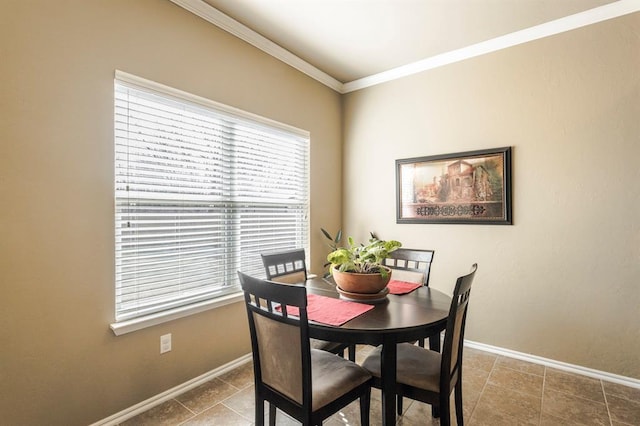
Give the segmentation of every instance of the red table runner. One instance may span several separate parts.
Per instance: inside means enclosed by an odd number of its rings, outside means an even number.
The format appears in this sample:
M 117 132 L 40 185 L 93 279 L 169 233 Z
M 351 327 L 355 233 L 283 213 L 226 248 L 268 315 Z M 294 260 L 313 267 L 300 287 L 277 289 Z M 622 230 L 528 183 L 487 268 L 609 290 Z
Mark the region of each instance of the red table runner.
M 419 283 L 408 282 L 404 281 L 390 280 L 387 286 L 389 290 L 390 294 L 400 295 L 409 293 L 423 285 Z
M 312 294 L 308 294 L 307 299 L 308 303 L 307 308 L 307 315 L 309 320 L 333 326 L 339 326 L 360 315 L 374 308 L 374 306 L 353 302 Z M 288 307 L 287 311 L 291 315 L 299 315 L 299 310 L 295 307 Z

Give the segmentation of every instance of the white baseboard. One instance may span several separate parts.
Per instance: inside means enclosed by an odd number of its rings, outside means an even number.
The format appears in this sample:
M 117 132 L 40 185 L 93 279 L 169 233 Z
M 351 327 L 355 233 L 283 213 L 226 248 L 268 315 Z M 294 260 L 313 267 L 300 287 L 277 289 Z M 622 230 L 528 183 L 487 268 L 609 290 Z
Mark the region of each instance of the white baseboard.
M 175 397 L 233 369 L 251 360 L 252 354 L 247 354 L 233 361 L 177 386 L 95 423 L 89 426 L 115 426 L 131 418 Z M 554 360 L 472 341 L 465 340 L 465 346 L 476 349 L 500 355 L 550 367 L 560 370 L 582 375 L 635 388 L 640 390 L 640 380 Z
M 251 352 L 237 359 L 168 390 L 152 397 L 135 405 L 97 422 L 89 426 L 115 426 L 162 403 L 174 398 L 211 380 L 248 362 L 252 359 Z
M 492 353 L 550 367 L 560 370 L 582 375 L 635 388 L 640 389 L 640 380 L 584 367 L 520 352 L 476 342 L 465 340 L 465 346 Z

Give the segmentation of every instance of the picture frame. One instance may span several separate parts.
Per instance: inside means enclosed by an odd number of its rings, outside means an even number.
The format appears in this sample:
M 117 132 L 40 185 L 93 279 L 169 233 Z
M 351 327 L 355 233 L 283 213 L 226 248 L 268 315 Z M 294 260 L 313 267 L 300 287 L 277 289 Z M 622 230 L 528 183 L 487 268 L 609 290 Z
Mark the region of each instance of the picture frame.
M 511 162 L 511 146 L 489 149 L 395 160 L 396 164 L 397 223 L 464 224 L 512 225 Z

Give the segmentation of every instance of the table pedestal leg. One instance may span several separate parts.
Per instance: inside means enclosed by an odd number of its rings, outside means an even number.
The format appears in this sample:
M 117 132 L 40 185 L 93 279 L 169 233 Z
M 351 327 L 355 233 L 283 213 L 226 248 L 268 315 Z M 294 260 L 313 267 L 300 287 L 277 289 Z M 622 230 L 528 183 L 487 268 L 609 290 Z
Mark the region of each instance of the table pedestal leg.
M 382 407 L 383 425 L 388 426 L 394 425 L 396 420 L 396 394 L 395 390 L 396 378 L 396 371 L 397 349 L 395 341 L 394 342 L 383 343 L 381 357 L 381 379 Z

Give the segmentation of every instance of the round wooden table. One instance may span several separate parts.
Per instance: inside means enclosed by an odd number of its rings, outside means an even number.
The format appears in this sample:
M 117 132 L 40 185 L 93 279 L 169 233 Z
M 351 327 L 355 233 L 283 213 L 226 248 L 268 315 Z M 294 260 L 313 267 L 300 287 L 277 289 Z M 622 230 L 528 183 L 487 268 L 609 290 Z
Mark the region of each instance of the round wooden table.
M 395 393 L 397 349 L 395 344 L 426 338 L 440 332 L 445 329 L 451 298 L 442 292 L 426 287 L 421 287 L 408 294 L 402 295 L 388 295 L 386 300 L 373 304 L 374 308 L 338 327 L 313 322 L 309 322 L 311 337 L 329 341 L 355 344 L 382 345 L 381 370 L 383 425 L 394 425 L 396 418 L 396 404 Z M 339 298 L 339 294 L 331 281 L 320 278 L 316 278 L 306 281 L 307 293 Z M 439 350 L 439 339 L 430 339 L 430 349 Z

